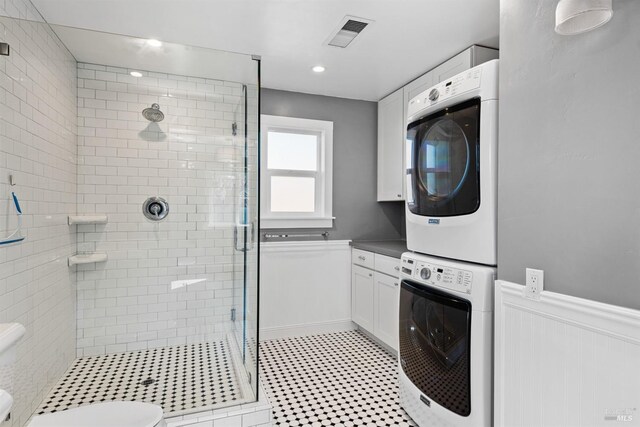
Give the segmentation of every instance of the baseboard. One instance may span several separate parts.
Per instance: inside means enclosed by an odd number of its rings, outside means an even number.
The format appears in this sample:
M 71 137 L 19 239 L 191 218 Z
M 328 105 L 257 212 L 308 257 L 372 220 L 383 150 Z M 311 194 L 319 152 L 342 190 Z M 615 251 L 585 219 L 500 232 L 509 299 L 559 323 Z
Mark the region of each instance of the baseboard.
M 308 335 L 320 334 L 338 332 L 352 330 L 356 329 L 356 325 L 349 319 L 309 324 L 292 325 L 260 329 L 260 339 L 261 341 L 274 339 L 296 337 Z

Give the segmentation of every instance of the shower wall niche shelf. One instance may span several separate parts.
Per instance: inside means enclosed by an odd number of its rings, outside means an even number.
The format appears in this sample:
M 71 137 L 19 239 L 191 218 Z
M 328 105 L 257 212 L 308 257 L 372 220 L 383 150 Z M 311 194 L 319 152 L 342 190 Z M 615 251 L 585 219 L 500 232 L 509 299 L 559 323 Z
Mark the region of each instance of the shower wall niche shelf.
M 106 253 L 94 253 L 90 254 L 80 254 L 74 255 L 68 258 L 68 264 L 70 267 L 75 265 L 84 264 L 103 262 L 107 261 L 108 257 Z
M 68 225 L 81 224 L 105 224 L 109 221 L 107 215 L 99 215 L 79 215 L 71 216 L 73 215 L 68 216 Z

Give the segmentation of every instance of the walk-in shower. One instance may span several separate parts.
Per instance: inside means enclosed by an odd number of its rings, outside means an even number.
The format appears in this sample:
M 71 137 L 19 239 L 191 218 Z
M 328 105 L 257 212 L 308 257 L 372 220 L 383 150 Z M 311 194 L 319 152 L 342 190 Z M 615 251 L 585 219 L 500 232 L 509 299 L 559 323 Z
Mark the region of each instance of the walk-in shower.
M 25 240 L 0 249 L 0 322 L 20 322 L 28 329 L 18 353 L 16 395 L 11 427 L 23 425 L 32 413 L 47 413 L 108 400 L 144 401 L 161 405 L 167 418 L 257 401 L 258 390 L 258 243 L 258 139 L 259 59 L 251 56 L 165 42 L 151 46 L 143 39 L 0 17 L 0 36 L 11 43 L 11 56 L 0 58 L 0 76 L 6 84 L 0 90 L 0 146 L 1 235 L 16 229 L 16 216 L 11 193 L 19 194 Z

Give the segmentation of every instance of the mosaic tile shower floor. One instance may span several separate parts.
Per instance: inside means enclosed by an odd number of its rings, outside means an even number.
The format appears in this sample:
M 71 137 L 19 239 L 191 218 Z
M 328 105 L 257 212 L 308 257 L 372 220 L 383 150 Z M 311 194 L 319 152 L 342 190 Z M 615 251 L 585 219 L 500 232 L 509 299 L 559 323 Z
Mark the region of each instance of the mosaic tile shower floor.
M 196 408 L 227 405 L 233 401 L 242 399 L 242 393 L 237 381 L 231 354 L 226 341 L 185 345 L 122 353 L 78 358 L 64 376 L 44 400 L 36 414 L 50 413 L 88 404 L 116 400 L 148 402 L 160 405 L 167 414 Z

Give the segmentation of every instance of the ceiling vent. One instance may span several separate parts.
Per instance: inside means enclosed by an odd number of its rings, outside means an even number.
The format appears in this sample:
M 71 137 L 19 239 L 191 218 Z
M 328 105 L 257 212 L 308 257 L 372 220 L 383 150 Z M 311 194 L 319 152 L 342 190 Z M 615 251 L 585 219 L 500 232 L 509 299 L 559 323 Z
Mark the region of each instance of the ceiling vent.
M 357 36 L 373 21 L 361 18 L 349 16 L 345 16 L 342 21 L 340 27 L 331 34 L 326 43 L 330 46 L 345 48 L 350 45 Z

